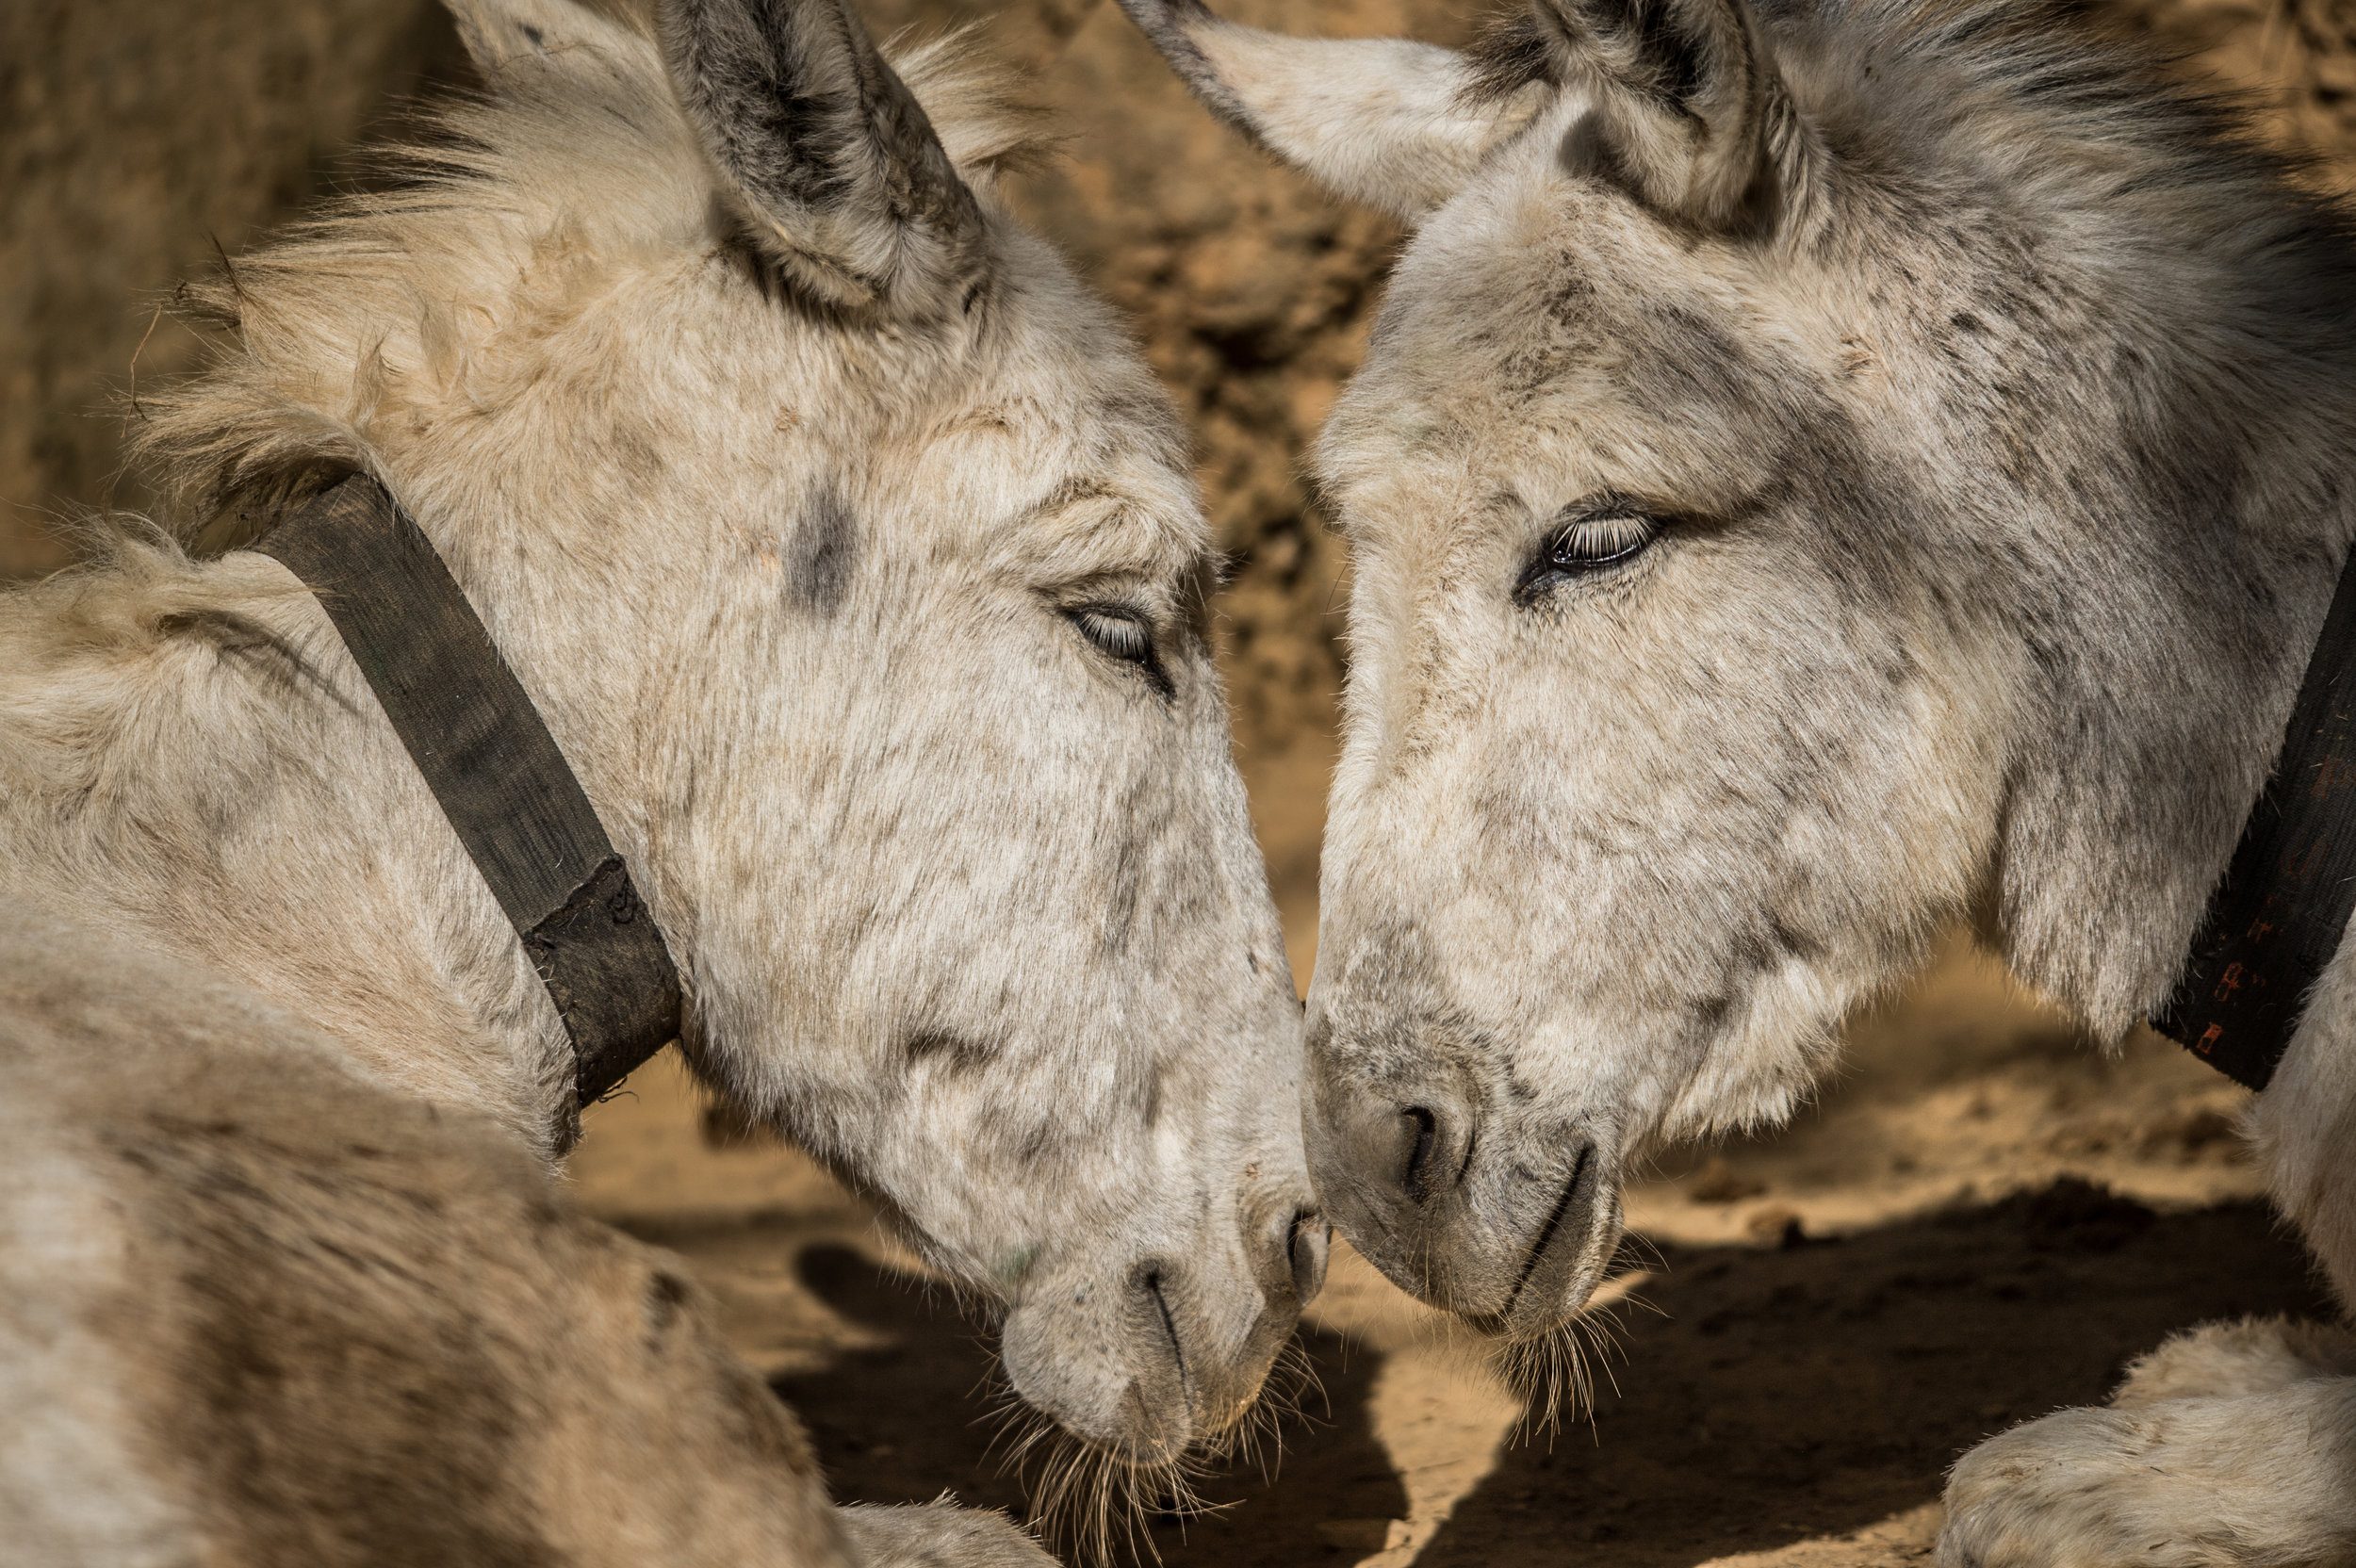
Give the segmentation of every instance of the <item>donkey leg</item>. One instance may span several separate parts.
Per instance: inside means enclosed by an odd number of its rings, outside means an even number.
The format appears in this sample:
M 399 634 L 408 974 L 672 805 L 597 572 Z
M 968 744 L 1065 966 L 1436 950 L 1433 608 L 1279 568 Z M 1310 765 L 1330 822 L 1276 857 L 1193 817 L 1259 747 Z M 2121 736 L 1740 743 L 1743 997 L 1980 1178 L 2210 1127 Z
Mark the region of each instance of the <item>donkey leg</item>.
M 2356 1335 L 2330 1327 L 2249 1319 L 2179 1335 L 2136 1364 L 2107 1409 L 2066 1410 L 1989 1440 L 1965 1456 L 1950 1476 L 1939 1560 L 1948 1565 L 2229 1565 L 2263 1568 L 2356 1563 Z M 2356 1164 L 2345 1154 L 2356 1127 L 2356 1052 L 2331 1026 L 2356 1015 L 2349 974 L 2334 972 L 2311 1003 L 2312 1022 L 2258 1103 L 2252 1126 L 2277 1204 L 2298 1223 L 2345 1304 L 2356 1294 Z
M 2005 1432 L 1968 1453 L 1951 1474 L 1938 1560 L 1949 1568 L 2301 1568 L 2356 1560 L 2356 1377 L 2312 1377 L 2252 1395 L 2167 1398 L 2141 1406 L 2069 1409 Z
M 889 1507 L 855 1506 L 840 1509 L 840 1519 L 864 1568 L 1054 1568 L 1055 1560 L 1003 1514 L 956 1506 L 945 1498 L 931 1505 Z
M 2115 1410 L 2151 1407 L 2184 1397 L 2220 1397 L 2261 1395 L 2316 1378 L 2356 1374 L 2356 1333 L 2336 1327 L 2281 1318 L 2250 1318 L 2212 1324 L 2176 1335 L 2133 1364 L 2110 1402 Z

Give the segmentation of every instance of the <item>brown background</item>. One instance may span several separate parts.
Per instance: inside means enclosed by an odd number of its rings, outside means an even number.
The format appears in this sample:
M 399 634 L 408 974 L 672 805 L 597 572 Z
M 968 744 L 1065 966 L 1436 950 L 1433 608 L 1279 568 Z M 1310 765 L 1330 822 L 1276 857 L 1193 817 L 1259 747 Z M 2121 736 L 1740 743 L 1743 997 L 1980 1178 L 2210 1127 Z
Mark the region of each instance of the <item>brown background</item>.
M 2104 1061 L 1958 946 L 1921 985 L 1852 1030 L 1852 1069 L 1790 1133 L 1679 1161 L 1634 1192 L 1630 1212 L 1652 1247 L 1612 1321 L 1622 1343 L 1592 1423 L 1514 1438 L 1515 1406 L 1482 1371 L 1479 1348 L 1344 1257 L 1305 1342 L 1319 1381 L 1273 1482 L 1242 1471 L 1207 1488 L 1228 1512 L 1149 1528 L 1170 1560 L 1247 1567 L 1303 1563 L 1876 1564 L 1925 1557 L 1942 1466 L 1977 1436 L 2060 1403 L 2097 1397 L 2127 1358 L 2173 1330 L 2222 1313 L 2317 1308 L 2298 1252 L 2272 1233 L 2230 1126 L 2240 1094 L 2150 1037 Z M 57 519 L 92 505 L 146 503 L 139 478 L 118 473 L 129 394 L 192 364 L 197 340 L 159 309 L 175 279 L 352 175 L 345 155 L 423 88 L 466 76 L 447 24 L 426 0 L 11 0 L 0 12 L 0 575 L 45 571 L 67 558 Z M 1346 561 L 1311 507 L 1299 460 L 1358 352 L 1395 230 L 1375 216 L 1340 208 L 1238 144 L 1189 104 L 1106 0 L 875 0 L 875 27 L 984 21 L 987 46 L 1033 69 L 1071 131 L 1069 154 L 1017 196 L 1130 316 L 1193 426 L 1211 514 L 1238 571 L 1220 604 L 1239 746 L 1300 971 L 1314 955 L 1316 843 L 1330 758 Z M 984 1457 L 983 1346 L 914 1283 L 864 1211 L 775 1146 L 708 1147 L 692 1093 L 666 1063 L 601 1112 L 575 1172 L 585 1200 L 631 1229 L 684 1251 L 724 1298 L 737 1340 L 810 1421 L 845 1494 L 1018 1501 Z M 2324 157 L 2323 179 L 2356 184 L 2356 10 L 2340 0 L 2128 0 L 2133 17 L 2205 71 L 2250 90 L 2269 134 Z M 1464 39 L 1480 17 L 1442 0 L 1231 0 L 1229 15 L 1292 30 Z

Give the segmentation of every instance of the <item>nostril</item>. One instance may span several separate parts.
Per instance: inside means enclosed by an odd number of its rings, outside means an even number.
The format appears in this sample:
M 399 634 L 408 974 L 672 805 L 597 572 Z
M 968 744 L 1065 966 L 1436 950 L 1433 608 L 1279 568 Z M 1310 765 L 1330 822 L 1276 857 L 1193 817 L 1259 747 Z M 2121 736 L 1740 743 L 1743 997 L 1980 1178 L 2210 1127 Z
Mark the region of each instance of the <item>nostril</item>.
M 1401 1173 L 1401 1184 L 1411 1200 L 1421 1202 L 1428 1194 L 1431 1160 L 1438 1143 L 1438 1122 L 1433 1111 L 1425 1106 L 1408 1106 L 1399 1114 L 1413 1126 L 1405 1166 Z
M 1296 1301 L 1304 1308 L 1321 1290 L 1332 1230 L 1317 1211 L 1304 1209 L 1296 1214 L 1287 1234 L 1287 1250 Z

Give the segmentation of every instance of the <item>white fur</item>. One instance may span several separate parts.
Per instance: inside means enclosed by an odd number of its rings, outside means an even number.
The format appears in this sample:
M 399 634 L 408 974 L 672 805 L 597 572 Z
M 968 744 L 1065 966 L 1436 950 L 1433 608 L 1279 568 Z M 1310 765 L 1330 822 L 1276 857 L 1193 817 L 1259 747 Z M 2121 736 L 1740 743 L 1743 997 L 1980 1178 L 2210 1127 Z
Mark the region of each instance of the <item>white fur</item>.
M 1470 79 L 1454 52 L 1403 40 L 1308 41 L 1216 22 L 1201 28 L 1195 38 L 1210 67 L 1256 110 L 1252 127 L 1273 153 L 1290 162 L 1317 169 L 1320 181 L 1338 194 L 1413 219 L 1454 193 L 1492 148 L 1519 130 L 1536 106 L 1528 92 L 1498 105 L 1467 102 Z
M 2311 1568 L 2356 1560 L 2356 1339 L 2277 1323 L 2224 1324 L 2176 1338 L 2136 1365 L 2108 1408 L 2066 1410 L 2022 1426 L 1977 1446 L 1955 1468 L 1939 1559 L 1954 1568 Z

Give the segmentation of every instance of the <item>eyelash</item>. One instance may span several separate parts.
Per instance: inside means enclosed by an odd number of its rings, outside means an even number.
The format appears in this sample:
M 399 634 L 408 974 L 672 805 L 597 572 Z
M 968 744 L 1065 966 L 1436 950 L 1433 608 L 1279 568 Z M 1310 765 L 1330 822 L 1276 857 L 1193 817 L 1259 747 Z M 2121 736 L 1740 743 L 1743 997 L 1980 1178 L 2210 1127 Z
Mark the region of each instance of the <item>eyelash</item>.
M 1590 518 L 1568 524 L 1549 544 L 1549 558 L 1559 568 L 1565 564 L 1561 558 L 1566 553 L 1577 558 L 1579 564 L 1587 567 L 1598 566 L 1625 559 L 1649 544 L 1656 531 L 1649 518 L 1621 514 Z
M 1143 612 L 1119 604 L 1086 604 L 1068 608 L 1063 612 L 1088 644 L 1105 656 L 1137 667 L 1156 694 L 1168 701 L 1174 696 L 1174 686 L 1159 660 L 1151 621 Z
M 1643 552 L 1662 531 L 1658 518 L 1619 504 L 1594 509 L 1556 527 L 1546 538 L 1536 557 L 1524 571 L 1515 595 L 1525 602 L 1560 581 L 1587 578 L 1615 567 Z

